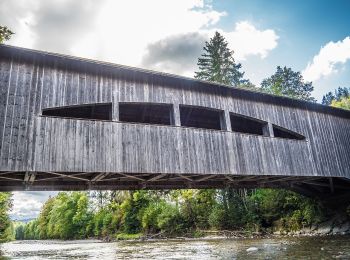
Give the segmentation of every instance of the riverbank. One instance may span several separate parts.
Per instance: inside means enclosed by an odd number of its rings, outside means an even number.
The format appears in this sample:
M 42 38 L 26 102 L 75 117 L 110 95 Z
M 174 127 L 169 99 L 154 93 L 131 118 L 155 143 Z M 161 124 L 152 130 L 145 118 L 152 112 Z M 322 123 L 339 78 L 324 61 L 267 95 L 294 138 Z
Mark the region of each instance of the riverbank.
M 267 229 L 260 232 L 253 232 L 241 230 L 237 231 L 223 230 L 202 230 L 176 236 L 177 235 L 168 235 L 162 232 L 155 234 L 144 234 L 140 233 L 134 234 L 119 233 L 114 236 L 98 237 L 83 239 L 80 241 L 102 241 L 107 243 L 111 243 L 119 241 L 173 241 L 178 241 L 182 240 L 191 241 L 212 240 L 231 239 L 282 239 L 292 237 L 326 237 L 330 236 L 337 237 L 350 237 L 350 222 L 347 221 L 342 223 L 331 221 L 325 221 L 325 222 L 295 231 L 281 230 L 273 231 L 272 233 L 271 229 Z M 30 241 L 52 241 L 44 239 L 42 240 L 27 240 Z M 59 241 L 75 241 L 69 239 L 67 240 L 56 240 Z M 15 240 L 19 242 L 23 240 Z
M 326 224 L 320 225 L 318 224 L 342 214 L 346 219 L 350 219 L 349 215 L 343 208 L 335 213 L 317 202 L 288 191 L 268 189 L 264 190 L 242 191 L 228 189 L 230 190 L 179 190 L 166 192 L 141 190 L 124 194 L 106 194 L 105 202 L 97 203 L 95 195 L 82 192 L 62 192 L 45 203 L 38 217 L 30 222 L 16 225 L 15 232 L 16 239 L 82 239 L 91 237 L 103 238 L 107 241 L 135 239 L 164 238 L 179 236 L 188 237 L 203 237 L 207 231 L 218 230 L 226 237 L 261 237 L 275 232 L 283 234 L 312 233 L 342 233 L 348 231 L 348 226 L 343 224 L 343 219 L 335 221 L 343 225 Z
M 321 237 L 282 237 L 260 238 L 244 238 L 237 239 L 217 238 L 205 239 L 201 238 L 185 239 L 157 239 L 146 241 L 120 241 L 111 243 L 95 240 L 71 240 L 67 241 L 57 240 L 30 240 L 14 241 L 0 245 L 0 260 L 2 255 L 6 259 L 35 259 L 39 260 L 54 259 L 165 259 L 294 259 L 333 259 L 337 258 L 346 259 L 350 259 L 350 241 L 349 237 L 341 236 L 323 236 Z
M 241 230 L 237 231 L 223 230 L 203 230 L 192 232 L 179 236 L 169 236 L 164 233 L 150 234 L 146 235 L 142 234 L 118 234 L 115 238 L 107 237 L 102 239 L 103 241 L 110 242 L 124 240 L 128 241 L 135 240 L 141 241 L 160 240 L 179 240 L 224 239 L 254 239 L 278 238 L 291 237 L 312 237 L 335 236 L 350 236 L 350 222 L 346 219 L 336 218 L 294 231 L 281 229 L 273 231 L 270 229 L 266 229 L 259 232 L 253 232 Z

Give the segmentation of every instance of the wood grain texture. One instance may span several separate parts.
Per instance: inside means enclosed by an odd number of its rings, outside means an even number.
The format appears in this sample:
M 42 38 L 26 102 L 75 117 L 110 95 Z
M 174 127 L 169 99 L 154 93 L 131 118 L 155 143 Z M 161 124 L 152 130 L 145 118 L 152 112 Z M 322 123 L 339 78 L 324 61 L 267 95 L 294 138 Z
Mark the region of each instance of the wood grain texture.
M 235 91 L 223 90 L 214 86 L 209 91 L 207 87 L 201 88 L 201 82 L 162 77 L 153 75 L 141 77 L 138 72 L 128 73 L 118 70 L 105 70 L 100 66 L 95 64 L 95 70 L 87 69 L 83 66 L 78 69 L 73 69 L 61 61 L 56 63 L 47 62 L 43 59 L 25 59 L 18 55 L 11 58 L 0 56 L 0 171 L 73 172 L 158 173 L 174 174 L 181 173 L 249 175 L 325 176 L 350 178 L 350 116 L 341 110 L 339 114 L 310 109 L 301 104 L 293 105 L 279 103 L 266 101 L 266 94 L 253 93 L 248 97 Z M 178 104 L 192 105 L 224 110 L 227 121 L 229 112 L 250 116 L 292 130 L 305 136 L 307 141 L 300 141 L 235 133 L 230 131 L 221 131 L 179 127 Z M 147 102 L 175 104 L 175 121 L 178 126 L 162 126 L 126 123 L 118 122 L 118 102 Z M 42 109 L 52 107 L 113 102 L 113 122 L 56 118 L 40 116 Z

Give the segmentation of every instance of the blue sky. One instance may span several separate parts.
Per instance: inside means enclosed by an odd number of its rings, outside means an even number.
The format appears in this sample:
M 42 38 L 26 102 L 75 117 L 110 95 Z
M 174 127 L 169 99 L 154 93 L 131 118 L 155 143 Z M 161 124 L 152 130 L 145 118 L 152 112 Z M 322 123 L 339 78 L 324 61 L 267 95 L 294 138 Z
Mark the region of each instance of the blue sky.
M 262 80 L 275 72 L 277 65 L 286 66 L 301 72 L 306 80 L 312 81 L 315 88 L 314 95 L 319 101 L 325 93 L 339 87 L 350 87 L 350 1 L 340 0 L 328 1 L 304 0 L 284 1 L 268 0 L 264 1 L 222 0 L 213 1 L 199 0 L 130 0 L 126 1 L 120 0 L 31 0 L 23 1 L 1 0 L 0 5 L 0 25 L 6 25 L 16 33 L 8 43 L 13 45 L 89 58 L 183 75 L 192 77 L 197 69 L 197 59 L 201 53 L 205 42 L 217 31 L 222 33 L 235 53 L 236 61 L 242 63 L 245 76 L 258 86 Z M 19 193 L 14 196 L 14 207 L 13 218 L 24 218 L 36 216 L 44 200 L 55 193 Z
M 336 42 L 341 41 L 350 35 L 350 1 L 343 0 L 329 1 L 323 1 L 309 0 L 281 1 L 273 0 L 265 1 L 261 0 L 249 1 L 238 0 L 230 1 L 221 0 L 212 2 L 214 9 L 227 11 L 227 16 L 223 17 L 219 23 L 219 26 L 228 30 L 235 23 L 242 20 L 248 21 L 259 28 L 272 28 L 279 35 L 278 45 L 265 60 L 255 60 L 251 62 L 247 61 L 246 70 L 250 71 L 259 70 L 259 67 L 264 67 L 261 77 L 265 77 L 271 74 L 277 65 L 288 66 L 298 71 L 303 71 L 308 63 L 312 61 L 313 57 L 318 54 L 321 48 L 331 41 Z M 339 86 L 343 86 L 350 87 L 350 64 L 349 60 L 343 64 L 335 64 L 338 72 L 316 80 L 313 80 L 315 88 L 315 95 L 319 100 L 325 92 L 330 91 Z

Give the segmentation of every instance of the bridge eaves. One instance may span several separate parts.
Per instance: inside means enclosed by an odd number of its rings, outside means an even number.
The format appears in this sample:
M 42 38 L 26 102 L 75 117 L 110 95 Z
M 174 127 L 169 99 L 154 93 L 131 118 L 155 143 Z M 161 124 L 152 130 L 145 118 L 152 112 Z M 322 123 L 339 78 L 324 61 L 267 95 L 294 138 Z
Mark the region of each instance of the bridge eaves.
M 172 87 L 178 87 L 201 88 L 202 91 L 213 92 L 218 92 L 222 95 L 231 95 L 238 98 L 256 101 L 257 102 L 268 103 L 319 112 L 345 118 L 350 119 L 350 111 L 342 109 L 311 102 L 295 99 L 288 97 L 268 94 L 258 90 L 234 87 L 177 75 L 145 69 L 101 61 L 42 51 L 1 44 L 0 45 L 0 56 L 10 58 L 20 58 L 23 60 L 35 61 L 45 63 L 46 65 L 59 66 L 80 71 L 84 70 L 96 73 L 111 75 L 116 74 L 136 80 L 138 79 L 142 80 L 146 77 L 158 78 L 160 80 L 167 81 L 168 85 Z

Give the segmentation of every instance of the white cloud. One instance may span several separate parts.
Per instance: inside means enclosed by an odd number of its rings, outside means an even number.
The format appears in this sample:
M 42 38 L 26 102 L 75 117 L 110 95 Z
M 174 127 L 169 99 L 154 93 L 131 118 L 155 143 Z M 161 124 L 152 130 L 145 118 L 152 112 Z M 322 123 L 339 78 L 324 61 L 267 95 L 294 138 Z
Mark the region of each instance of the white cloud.
M 227 13 L 214 10 L 205 0 L 150 0 L 146 1 L 132 0 L 127 1 L 119 0 L 103 0 L 99 1 L 87 0 L 56 0 L 50 1 L 42 0 L 20 1 L 2 0 L 0 4 L 0 24 L 7 25 L 16 33 L 8 43 L 19 46 L 69 54 L 137 66 L 140 62 L 148 44 L 173 35 L 194 32 L 214 25 Z
M 198 55 L 201 51 L 205 41 L 217 30 L 221 31 L 227 39 L 231 48 L 235 49 L 235 57 L 238 61 L 244 60 L 250 55 L 257 55 L 262 58 L 266 57 L 269 52 L 277 46 L 278 37 L 272 29 L 260 30 L 247 21 L 237 23 L 233 29 L 225 32 L 218 28 L 217 23 L 227 13 L 214 10 L 207 0 L 151 0 L 147 1 L 131 0 L 127 1 L 117 0 L 103 0 L 99 1 L 87 0 L 55 0 L 48 2 L 44 0 L 19 1 L 3 0 L 0 4 L 0 24 L 7 24 L 16 34 L 9 43 L 20 46 L 68 54 L 135 66 L 146 66 L 150 68 L 179 74 L 191 75 L 196 67 Z M 154 57 L 147 56 L 148 61 L 153 60 L 157 65 L 155 66 L 149 62 L 144 62 L 145 56 L 154 52 L 149 53 L 151 47 L 161 42 L 167 45 L 162 45 L 162 54 L 171 58 L 172 49 L 168 50 L 168 47 L 182 49 L 186 49 L 186 43 L 190 46 L 186 54 L 187 58 L 180 58 L 175 61 L 163 60 L 156 61 Z M 174 39 L 181 45 L 179 48 L 169 41 Z M 187 36 L 193 35 L 198 37 L 189 40 Z M 193 62 L 188 63 L 189 58 L 193 58 Z M 189 54 L 190 50 L 194 52 Z M 162 59 L 161 55 L 157 55 Z
M 307 66 L 303 72 L 303 76 L 306 80 L 311 81 L 315 81 L 323 77 L 328 76 L 337 72 L 337 65 L 343 64 L 350 59 L 350 37 L 347 37 L 342 40 L 335 42 L 331 41 L 321 48 L 318 54 L 313 58 L 312 62 L 309 62 Z
M 201 55 L 204 44 L 208 39 L 208 36 L 202 33 L 195 33 L 180 34 L 168 37 L 155 42 L 148 45 L 144 57 L 143 55 L 141 66 L 147 68 L 159 71 L 159 70 L 192 77 L 197 67 L 197 58 Z
M 270 51 L 277 47 L 278 41 L 278 36 L 274 30 L 270 29 L 263 30 L 259 30 L 252 24 L 247 21 L 242 21 L 237 23 L 236 23 L 234 31 L 224 33 L 225 36 L 229 43 L 229 47 L 235 51 L 235 55 L 236 59 L 240 61 L 245 60 L 248 56 L 253 55 L 259 55 L 262 59 L 266 57 Z
M 24 192 L 14 192 L 12 197 L 13 201 L 13 207 L 10 213 L 11 218 L 16 220 L 20 220 L 36 218 L 39 214 L 42 206 L 45 201 L 51 196 L 55 196 L 58 192 L 36 192 L 26 191 Z
M 97 16 L 95 26 L 91 28 L 91 32 L 73 45 L 72 52 L 83 56 L 96 57 L 123 64 L 134 65 L 139 65 L 148 44 L 170 36 L 184 33 L 195 32 L 203 28 L 214 25 L 226 13 L 215 11 L 209 6 L 205 5 L 205 2 L 201 0 L 189 0 L 167 1 L 161 0 L 139 1 L 135 0 L 125 1 L 112 1 L 106 1 Z
M 214 34 L 216 30 L 223 34 L 229 44 L 229 47 L 234 50 L 234 58 L 239 62 L 244 61 L 250 56 L 257 56 L 262 59 L 266 57 L 270 51 L 277 47 L 278 36 L 275 31 L 270 29 L 264 30 L 260 30 L 250 23 L 246 21 L 242 21 L 237 23 L 232 31 L 223 31 L 218 28 L 208 29 L 202 29 L 197 32 L 173 35 L 152 43 L 147 46 L 147 50 L 142 61 L 142 66 L 156 70 L 160 70 L 188 76 L 193 76 L 193 72 L 197 69 L 197 60 L 203 51 L 203 46 Z

